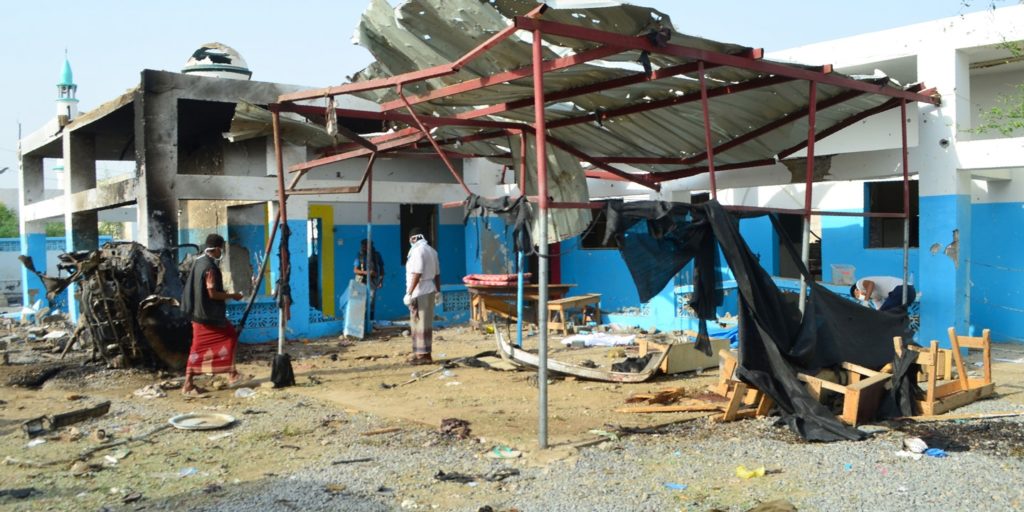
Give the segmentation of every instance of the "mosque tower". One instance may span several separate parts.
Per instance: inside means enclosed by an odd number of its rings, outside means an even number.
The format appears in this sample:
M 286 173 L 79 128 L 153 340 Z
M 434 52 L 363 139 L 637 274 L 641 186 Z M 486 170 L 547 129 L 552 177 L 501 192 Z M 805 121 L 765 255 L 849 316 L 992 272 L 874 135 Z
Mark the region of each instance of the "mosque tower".
M 74 82 L 73 75 L 70 63 L 66 54 L 59 83 L 57 84 L 58 96 L 56 103 L 57 115 L 59 119 L 63 117 L 63 122 L 68 122 L 77 117 L 78 111 L 77 86 Z

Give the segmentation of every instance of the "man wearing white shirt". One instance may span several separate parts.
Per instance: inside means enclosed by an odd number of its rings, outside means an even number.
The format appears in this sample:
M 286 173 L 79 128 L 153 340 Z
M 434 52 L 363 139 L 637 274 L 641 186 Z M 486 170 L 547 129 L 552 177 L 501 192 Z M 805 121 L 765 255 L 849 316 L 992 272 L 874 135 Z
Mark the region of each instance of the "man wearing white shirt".
M 869 304 L 879 311 L 883 311 L 900 307 L 903 303 L 902 297 L 904 284 L 903 280 L 896 277 L 886 276 L 873 276 L 859 279 L 851 288 L 851 296 Z M 913 303 L 916 297 L 916 293 L 913 285 L 907 285 L 907 304 Z
M 408 361 L 412 364 L 431 364 L 433 311 L 435 303 L 435 296 L 440 290 L 439 262 L 437 252 L 429 246 L 420 228 L 413 228 L 409 234 L 410 248 L 406 264 L 406 291 L 403 301 L 410 309 L 410 330 L 413 342 L 413 354 Z

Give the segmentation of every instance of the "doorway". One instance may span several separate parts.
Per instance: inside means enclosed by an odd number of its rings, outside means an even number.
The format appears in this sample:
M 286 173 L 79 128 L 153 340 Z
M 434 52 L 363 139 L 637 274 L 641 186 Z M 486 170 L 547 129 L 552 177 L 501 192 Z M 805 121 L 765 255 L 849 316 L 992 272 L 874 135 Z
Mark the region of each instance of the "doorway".
M 816 281 L 821 279 L 822 263 L 821 252 L 820 217 L 811 217 L 811 238 L 809 248 L 809 257 L 808 262 L 809 272 Z M 803 217 L 798 214 L 778 214 L 781 226 L 789 239 L 794 245 L 798 258 L 800 255 L 803 232 Z M 799 279 L 800 275 L 797 264 L 788 255 L 782 237 L 776 234 L 778 242 L 778 277 Z
M 336 316 L 335 305 L 334 232 L 334 220 L 333 207 L 329 205 L 309 205 L 307 224 L 307 244 L 309 288 L 309 307 L 320 310 L 325 317 L 332 317 Z
M 414 228 L 418 228 L 423 231 L 428 243 L 437 250 L 441 243 L 437 237 L 438 209 L 437 205 L 427 204 L 400 204 L 400 235 L 401 259 L 403 267 L 410 248 L 408 240 L 408 233 Z

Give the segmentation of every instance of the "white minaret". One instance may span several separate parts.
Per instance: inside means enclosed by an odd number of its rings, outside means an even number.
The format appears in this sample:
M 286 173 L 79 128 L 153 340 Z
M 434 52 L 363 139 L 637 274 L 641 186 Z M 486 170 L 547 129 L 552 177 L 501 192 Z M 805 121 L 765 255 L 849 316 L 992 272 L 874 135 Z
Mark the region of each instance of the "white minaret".
M 60 81 L 57 85 L 58 93 L 58 97 L 56 101 L 57 118 L 63 117 L 65 122 L 69 122 L 77 116 L 78 110 L 78 99 L 76 98 L 77 86 L 74 82 L 73 75 L 69 60 L 66 54 L 61 76 Z

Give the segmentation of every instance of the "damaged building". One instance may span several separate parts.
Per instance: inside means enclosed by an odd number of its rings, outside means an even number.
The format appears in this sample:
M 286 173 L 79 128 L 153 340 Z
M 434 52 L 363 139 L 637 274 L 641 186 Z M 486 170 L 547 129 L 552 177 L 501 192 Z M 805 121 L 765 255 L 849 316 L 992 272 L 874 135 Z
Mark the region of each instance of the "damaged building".
M 898 87 L 926 80 L 942 104 L 907 102 L 905 115 L 892 106 L 860 117 L 874 106 L 854 105 L 858 98 L 822 97 L 817 106 L 822 128 L 809 165 L 807 148 L 779 145 L 782 139 L 807 136 L 807 120 L 755 125 L 775 104 L 719 99 L 715 89 L 743 84 L 748 77 L 709 74 L 709 146 L 743 136 L 756 147 L 746 152 L 718 147 L 716 184 L 702 164 L 705 139 L 699 100 L 682 114 L 643 120 L 672 126 L 643 146 L 636 140 L 652 127 L 612 112 L 675 96 L 699 95 L 695 69 L 672 85 L 628 77 L 655 75 L 673 63 L 650 57 L 619 63 L 614 78 L 551 58 L 566 71 L 549 80 L 552 138 L 591 140 L 580 146 L 602 160 L 588 163 L 564 148 L 550 156 L 553 169 L 567 172 L 550 190 L 554 201 L 579 204 L 599 197 L 698 202 L 712 195 L 728 206 L 777 209 L 791 239 L 801 240 L 807 168 L 813 170 L 812 210 L 841 214 L 813 216 L 808 263 L 816 277 L 839 294 L 848 290 L 851 278 L 903 274 L 905 243 L 909 276 L 919 293 L 915 312 L 921 339 L 943 339 L 950 324 L 959 332 L 990 328 L 995 341 L 1024 341 L 1024 299 L 1019 288 L 1021 237 L 1009 232 L 1024 216 L 1024 135 L 972 129 L 1024 80 L 1024 64 L 1005 43 L 1024 41 L 1024 5 L 999 9 L 999 17 L 984 12 L 768 54 L 772 60 L 832 64 L 827 70 Z M 80 115 L 69 107 L 75 91 L 61 89 L 63 114 L 21 141 L 22 254 L 46 260 L 42 225 L 57 219 L 65 224 L 67 252 L 98 248 L 98 223 L 114 212 L 135 222 L 134 240 L 155 251 L 199 242 L 209 231 L 228 239 L 225 274 L 229 290 L 250 291 L 253 274 L 267 256 L 272 258 L 244 339 L 259 342 L 276 337 L 277 309 L 270 292 L 279 270 L 274 251 L 265 252 L 277 195 L 275 156 L 266 107 L 306 88 L 255 81 L 239 54 L 220 44 L 197 50 L 182 73 L 146 70 L 128 92 Z M 384 259 L 387 276 L 377 304 L 377 318 L 401 318 L 404 233 L 414 226 L 425 228 L 441 259 L 446 311 L 468 311 L 469 298 L 461 284 L 464 275 L 512 273 L 515 253 L 499 219 L 472 220 L 464 226 L 462 209 L 441 206 L 465 200 L 467 191 L 490 197 L 537 190 L 532 168 L 519 186 L 517 161 L 534 159 L 532 145 L 511 136 L 500 142 L 447 145 L 448 164 L 437 157 L 426 140 L 380 155 L 373 167 L 372 218 L 366 218 L 370 188 L 360 188 L 367 158 L 346 159 L 304 170 L 303 189 L 358 188 L 360 192 L 292 194 L 288 202 L 293 307 L 289 339 L 340 333 L 344 320 L 344 293 L 360 243 L 372 223 L 372 239 Z M 365 81 L 455 61 L 534 5 L 530 2 L 452 2 L 453 13 L 424 0 L 404 3 L 398 17 L 387 2 L 375 0 L 367 10 L 356 38 L 382 60 L 358 76 Z M 550 282 L 574 284 L 573 293 L 599 293 L 606 321 L 669 330 L 693 329 L 697 319 L 685 306 L 692 291 L 692 268 L 685 269 L 651 299 L 643 303 L 618 252 L 600 236 L 602 218 L 591 219 L 588 210 L 563 209 L 550 239 Z M 339 114 L 336 130 L 327 130 L 328 116 L 284 114 L 282 131 L 284 168 L 355 150 L 345 133 L 369 137 L 413 124 Z M 765 217 L 741 220 L 740 233 L 781 288 L 799 290 L 798 272 L 782 255 L 780 239 Z M 558 20 L 581 26 L 601 18 L 601 27 L 634 36 L 642 32 L 626 18 L 603 18 L 601 9 L 567 10 Z M 376 112 L 396 97 L 337 95 L 334 110 Z M 51 160 L 64 162 L 64 190 L 61 196 L 44 200 L 42 184 Z M 670 42 L 733 54 L 745 48 L 675 34 Z M 629 83 L 573 103 L 574 88 L 593 84 L 597 79 Z M 513 102 L 529 94 L 530 75 L 515 75 L 500 92 Z M 124 161 L 128 170 L 116 179 L 96 179 L 97 161 Z M 808 110 L 807 88 L 800 86 L 775 113 Z M 516 59 L 503 54 L 488 61 L 485 76 L 514 72 Z M 736 293 L 722 267 L 727 299 L 718 313 L 735 317 Z M 498 114 L 509 122 L 530 121 L 532 102 Z M 440 79 L 406 92 L 441 102 L 430 93 L 452 85 Z M 24 298 L 42 296 L 36 276 L 25 272 Z M 445 23 L 456 23 L 457 41 L 447 41 L 437 33 Z M 565 44 L 566 56 L 600 51 L 593 46 Z M 465 103 L 441 104 L 455 112 L 484 106 L 462 96 Z M 911 176 L 909 202 L 904 204 L 902 174 Z M 909 208 L 911 236 L 904 238 L 902 213 Z M 907 161 L 903 161 L 901 124 L 906 126 Z M 233 303 L 228 315 L 237 320 L 242 305 Z M 402 57 L 388 40 L 405 43 Z M 699 140 L 700 147 L 685 146 L 680 140 Z M 650 19 L 652 10 L 628 13 Z M 399 63 L 388 69 L 384 55 Z

